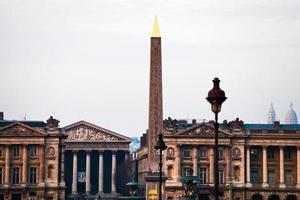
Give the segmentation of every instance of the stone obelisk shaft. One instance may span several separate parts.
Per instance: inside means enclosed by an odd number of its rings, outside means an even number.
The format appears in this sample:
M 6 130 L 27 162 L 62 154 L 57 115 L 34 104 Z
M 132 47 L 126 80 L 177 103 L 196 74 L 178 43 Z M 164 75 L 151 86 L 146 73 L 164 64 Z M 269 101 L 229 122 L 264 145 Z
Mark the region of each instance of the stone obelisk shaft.
M 158 137 L 158 133 L 162 132 L 163 126 L 163 111 L 162 88 L 162 73 L 161 40 L 157 19 L 155 19 L 153 31 L 151 39 L 150 63 L 150 80 L 149 103 L 149 110 L 148 133 L 148 162 L 149 166 L 152 171 L 158 171 L 158 162 L 159 156 L 157 152 L 154 147 L 156 144 Z

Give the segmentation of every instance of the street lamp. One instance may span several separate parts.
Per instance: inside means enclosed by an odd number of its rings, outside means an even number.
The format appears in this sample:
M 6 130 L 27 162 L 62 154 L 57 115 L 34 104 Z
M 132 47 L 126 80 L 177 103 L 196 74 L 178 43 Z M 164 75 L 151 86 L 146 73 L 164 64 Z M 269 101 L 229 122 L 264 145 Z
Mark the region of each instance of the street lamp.
M 165 144 L 164 140 L 163 142 L 163 134 L 161 133 L 157 136 L 159 136 L 159 138 L 155 147 L 156 150 L 159 150 L 160 161 L 159 162 L 159 200 L 162 200 L 162 151 L 166 149 L 168 147 Z
M 218 131 L 219 127 L 218 120 L 218 114 L 221 110 L 221 106 L 222 104 L 227 98 L 224 91 L 220 89 L 219 85 L 220 81 L 218 78 L 214 78 L 213 83 L 214 84 L 213 89 L 211 89 L 208 93 L 207 100 L 211 105 L 211 109 L 212 111 L 215 115 L 215 126 L 214 124 L 215 132 L 215 137 L 214 156 L 214 176 L 215 196 L 215 200 L 219 200 L 219 185 L 218 166 L 219 168 L 218 161 Z

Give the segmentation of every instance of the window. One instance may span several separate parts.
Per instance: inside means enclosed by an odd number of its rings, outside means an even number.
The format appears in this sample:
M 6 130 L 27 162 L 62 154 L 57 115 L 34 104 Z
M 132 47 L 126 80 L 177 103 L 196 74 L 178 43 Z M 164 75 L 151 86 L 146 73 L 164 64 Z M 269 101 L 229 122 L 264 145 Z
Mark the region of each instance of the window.
M 183 157 L 190 157 L 190 148 L 188 147 L 184 147 L 183 150 Z
M 239 181 L 240 177 L 240 167 L 238 166 L 234 166 L 234 179 L 235 181 Z
M 292 170 L 285 170 L 285 177 L 284 175 L 285 180 L 285 184 L 288 185 L 293 185 L 293 181 Z
M 251 174 L 250 178 L 252 183 L 259 183 L 259 177 L 258 170 L 259 169 L 255 168 L 250 170 L 252 171 L 250 172 Z
M 29 181 L 31 184 L 35 184 L 36 183 L 37 173 L 37 168 L 35 167 L 31 167 L 30 170 L 29 177 Z
M 202 158 L 207 158 L 207 148 L 203 147 L 202 146 L 199 150 L 199 157 Z
M 268 160 L 274 160 L 275 156 L 275 154 L 274 149 L 268 149 L 267 156 Z
M 275 170 L 273 169 L 269 169 L 268 172 L 268 182 L 270 185 L 274 185 L 276 183 L 275 178 Z
M 13 167 L 12 170 L 12 183 L 15 184 L 19 184 L 20 180 L 19 181 L 20 175 L 20 171 L 18 167 Z
M 3 184 L 3 169 L 4 168 L 0 167 L 0 184 Z
M 218 151 L 218 157 L 221 159 L 225 158 L 224 157 L 224 149 L 223 148 L 219 148 Z
M 292 153 L 291 149 L 288 148 L 284 150 L 284 159 L 287 160 L 291 160 L 292 158 Z
M 191 167 L 184 167 L 183 170 L 183 176 L 192 176 L 193 175 L 193 171 Z
M 219 168 L 218 172 L 219 178 L 219 182 L 220 184 L 224 184 L 224 169 L 223 168 Z
M 256 148 L 252 149 L 251 150 L 251 160 L 257 161 L 258 159 L 259 161 L 259 154 L 258 149 L 254 149 Z
M 0 146 L 0 158 L 3 157 L 3 148 L 4 147 Z
M 19 146 L 15 145 L 12 147 L 12 156 L 15 157 L 19 157 L 20 155 L 20 150 Z
M 202 184 L 206 183 L 207 173 L 207 168 L 201 167 L 200 166 L 199 173 L 200 183 Z
M 30 157 L 36 157 L 37 155 L 37 146 L 35 145 L 33 145 L 29 147 L 29 153 Z

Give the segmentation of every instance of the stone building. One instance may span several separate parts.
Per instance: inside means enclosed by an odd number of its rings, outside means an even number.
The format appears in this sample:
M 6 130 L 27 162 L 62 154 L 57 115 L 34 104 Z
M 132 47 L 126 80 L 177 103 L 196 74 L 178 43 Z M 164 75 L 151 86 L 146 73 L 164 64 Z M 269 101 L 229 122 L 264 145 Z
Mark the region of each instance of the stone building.
M 46 123 L 42 121 L 19 121 L 3 120 L 3 113 L 0 113 L 0 196 L 0 200 L 6 200 L 10 199 L 14 200 L 47 199 L 51 200 L 58 199 L 64 199 L 65 195 L 65 189 L 63 157 L 65 136 L 58 127 L 59 121 L 50 116 Z
M 92 199 L 100 197 L 103 199 L 114 199 L 124 192 L 125 186 L 128 180 L 127 176 L 128 170 L 127 166 L 128 160 L 130 138 L 85 121 L 80 121 L 63 128 L 68 137 L 65 142 L 66 143 L 65 160 L 65 168 L 68 169 L 65 174 L 66 186 L 66 195 L 67 199 L 74 199 L 83 197 L 87 197 Z

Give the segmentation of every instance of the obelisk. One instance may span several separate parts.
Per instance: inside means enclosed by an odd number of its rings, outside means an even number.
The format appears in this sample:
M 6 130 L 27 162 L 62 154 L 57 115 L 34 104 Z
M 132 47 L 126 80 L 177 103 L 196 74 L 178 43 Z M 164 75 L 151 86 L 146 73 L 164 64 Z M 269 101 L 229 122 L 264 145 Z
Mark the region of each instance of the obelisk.
M 161 45 L 161 40 L 157 17 L 155 17 L 151 38 L 150 61 L 150 76 L 149 107 L 148 130 L 148 163 L 150 171 L 155 172 L 153 171 L 158 171 L 158 166 L 159 156 L 157 152 L 154 147 L 157 143 L 158 135 L 163 129 L 163 114 L 162 91 L 162 68 Z

